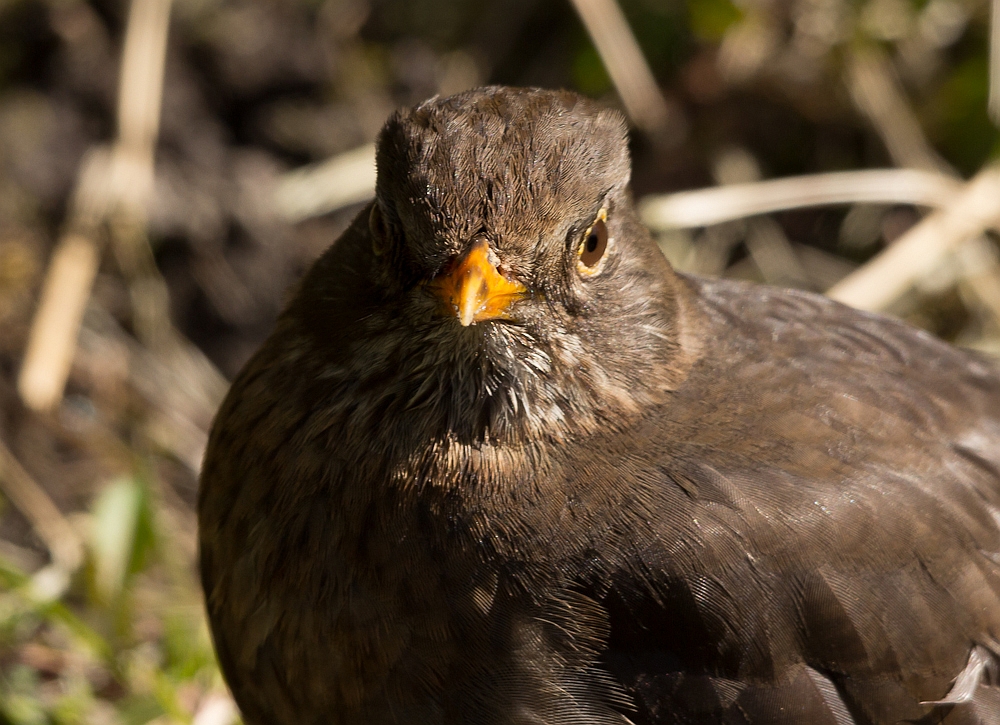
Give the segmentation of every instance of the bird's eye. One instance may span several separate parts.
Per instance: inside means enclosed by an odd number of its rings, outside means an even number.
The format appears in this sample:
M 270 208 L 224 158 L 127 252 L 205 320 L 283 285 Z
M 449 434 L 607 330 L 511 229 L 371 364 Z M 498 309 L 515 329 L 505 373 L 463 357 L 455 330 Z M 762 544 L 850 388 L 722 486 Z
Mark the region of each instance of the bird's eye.
M 600 262 L 606 253 L 609 239 L 606 221 L 607 217 L 606 210 L 602 209 L 595 220 L 582 239 L 578 252 L 577 269 L 584 274 L 594 274 L 597 270 Z

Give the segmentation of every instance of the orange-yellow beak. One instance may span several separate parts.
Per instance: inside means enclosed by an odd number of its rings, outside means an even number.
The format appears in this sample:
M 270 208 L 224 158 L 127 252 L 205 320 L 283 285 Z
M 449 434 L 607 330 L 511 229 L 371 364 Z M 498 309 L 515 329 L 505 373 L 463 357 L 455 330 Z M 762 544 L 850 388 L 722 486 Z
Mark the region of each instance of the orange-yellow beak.
M 465 327 L 477 322 L 495 319 L 510 319 L 507 312 L 510 305 L 528 295 L 527 289 L 517 281 L 508 279 L 497 271 L 496 256 L 485 239 L 479 239 L 464 256 L 446 267 L 429 285 L 430 289 L 444 304 L 449 313 L 456 314 L 461 324 Z

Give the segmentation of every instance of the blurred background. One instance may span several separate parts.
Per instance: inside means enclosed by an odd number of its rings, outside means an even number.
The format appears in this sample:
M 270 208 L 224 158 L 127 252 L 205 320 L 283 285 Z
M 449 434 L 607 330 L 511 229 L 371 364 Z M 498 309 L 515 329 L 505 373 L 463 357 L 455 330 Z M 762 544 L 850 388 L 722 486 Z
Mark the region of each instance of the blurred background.
M 1000 172 L 994 162 L 1000 154 L 1000 22 L 985 0 L 51 0 L 0 0 L 0 725 L 185 723 L 227 725 L 238 720 L 216 668 L 204 620 L 196 569 L 196 476 L 212 415 L 230 379 L 267 334 L 291 284 L 338 235 L 372 194 L 372 143 L 386 116 L 398 107 L 487 83 L 572 88 L 623 109 L 633 123 L 634 193 L 664 252 L 678 269 L 826 292 L 854 306 L 893 313 L 960 345 L 1000 354 Z

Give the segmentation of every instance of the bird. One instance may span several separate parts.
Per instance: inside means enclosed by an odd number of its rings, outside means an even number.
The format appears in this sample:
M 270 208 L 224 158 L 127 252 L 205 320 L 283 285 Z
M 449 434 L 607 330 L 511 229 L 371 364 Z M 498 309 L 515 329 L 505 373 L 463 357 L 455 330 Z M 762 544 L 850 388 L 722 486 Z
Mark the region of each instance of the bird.
M 235 379 L 214 421 L 199 483 L 200 571 L 218 662 L 247 725 L 490 723 L 574 725 L 709 723 L 843 725 L 1000 723 L 1000 372 L 995 362 L 889 317 L 858 311 L 814 293 L 683 274 L 670 267 L 631 201 L 628 127 L 620 113 L 572 92 L 490 86 L 424 102 L 391 115 L 378 136 L 376 196 L 300 280 L 271 335 Z

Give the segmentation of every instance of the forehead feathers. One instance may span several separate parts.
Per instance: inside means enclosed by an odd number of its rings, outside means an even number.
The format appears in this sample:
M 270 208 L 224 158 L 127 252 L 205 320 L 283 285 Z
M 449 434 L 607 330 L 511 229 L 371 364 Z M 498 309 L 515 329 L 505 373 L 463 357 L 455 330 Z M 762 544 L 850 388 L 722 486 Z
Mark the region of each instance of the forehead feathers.
M 543 237 L 589 221 L 606 193 L 623 188 L 628 183 L 629 165 L 626 124 L 620 114 L 570 92 L 485 88 L 442 99 L 434 99 L 392 116 L 379 137 L 377 196 L 388 219 L 402 226 L 409 246 L 430 264 L 440 264 L 449 256 L 461 252 L 474 236 L 485 233 L 500 251 L 532 247 Z

